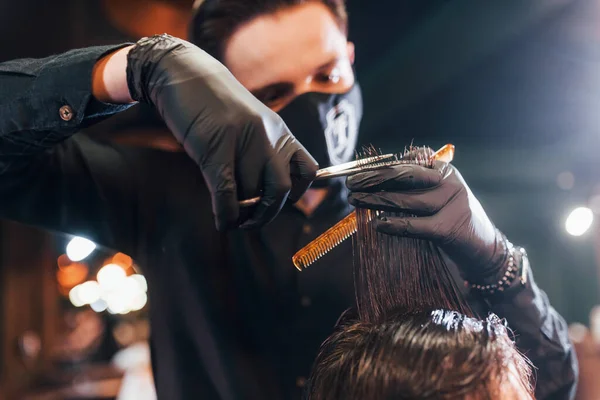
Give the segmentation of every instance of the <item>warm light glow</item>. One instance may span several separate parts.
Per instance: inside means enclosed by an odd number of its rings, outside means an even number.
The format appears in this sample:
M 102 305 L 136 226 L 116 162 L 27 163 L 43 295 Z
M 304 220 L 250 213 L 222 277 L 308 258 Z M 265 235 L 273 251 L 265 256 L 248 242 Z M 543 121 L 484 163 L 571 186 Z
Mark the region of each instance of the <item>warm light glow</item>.
M 68 244 L 66 248 L 66 253 L 70 260 L 77 262 L 82 260 L 89 256 L 94 250 L 96 246 L 93 242 L 87 239 L 79 237 L 74 237 Z
M 128 299 L 119 292 L 113 293 L 108 293 L 104 299 L 106 302 L 108 307 L 108 311 L 113 314 L 125 314 L 130 311 L 128 301 Z
M 62 255 L 58 257 L 57 262 L 59 268 L 61 269 L 68 266 L 72 264 L 72 262 L 66 254 L 62 254 Z
M 146 305 L 147 301 L 147 294 L 143 292 L 140 292 L 132 299 L 129 305 L 129 307 L 132 311 L 136 311 L 140 310 Z
M 76 307 L 80 307 L 85 305 L 85 302 L 82 301 L 79 295 L 79 291 L 80 287 L 79 285 L 71 289 L 69 293 L 69 298 L 72 304 Z
M 100 286 L 103 292 L 108 292 L 116 290 L 120 285 L 122 285 L 126 278 L 126 274 L 122 267 L 115 264 L 107 264 L 101 268 L 97 274 L 97 279 Z
M 108 311 L 113 314 L 126 314 L 133 311 L 141 310 L 147 304 L 146 285 L 146 281 L 144 277 L 140 275 L 133 275 L 123 279 L 123 275 L 119 274 L 118 284 L 111 286 L 110 290 L 102 290 L 100 296 L 106 302 Z
M 131 257 L 123 253 L 117 253 L 112 257 L 112 261 L 111 262 L 118 265 L 122 267 L 126 270 L 133 265 L 133 261 Z
M 76 285 L 81 283 L 87 278 L 88 274 L 88 270 L 86 265 L 81 263 L 70 263 L 70 265 L 63 266 L 63 267 L 57 270 L 57 280 L 61 287 L 68 289 L 72 288 Z
M 86 304 L 92 304 L 100 299 L 101 291 L 99 284 L 95 281 L 87 281 L 79 286 L 78 295 L 80 300 Z
M 592 210 L 586 207 L 578 207 L 571 212 L 567 218 L 565 224 L 565 228 L 568 233 L 573 236 L 580 236 L 587 232 L 591 226 L 593 222 L 593 214 Z
M 144 308 L 148 300 L 146 293 L 147 289 L 147 283 L 145 277 L 139 274 L 135 274 L 128 277 L 124 268 L 116 264 L 112 263 L 104 266 L 98 271 L 97 276 L 98 282 L 92 281 L 79 285 L 76 301 L 88 303 L 94 311 L 99 312 L 107 311 L 112 314 L 124 314 Z
M 131 275 L 131 276 L 127 278 L 136 281 L 140 288 L 143 292 L 147 292 L 147 282 L 144 276 L 139 274 Z

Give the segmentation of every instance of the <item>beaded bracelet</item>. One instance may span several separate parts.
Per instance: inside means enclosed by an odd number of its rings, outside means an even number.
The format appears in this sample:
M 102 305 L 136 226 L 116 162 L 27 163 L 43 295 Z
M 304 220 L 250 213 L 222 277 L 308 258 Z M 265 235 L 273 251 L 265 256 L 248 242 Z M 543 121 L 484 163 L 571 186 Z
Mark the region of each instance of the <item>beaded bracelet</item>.
M 525 285 L 527 278 L 527 271 L 529 267 L 529 263 L 525 249 L 520 247 L 513 247 L 511 243 L 509 246 L 509 254 L 504 275 L 495 283 L 486 285 L 474 284 L 467 282 L 465 282 L 467 286 L 483 295 L 493 295 L 499 292 L 502 292 L 513 284 L 516 278 L 520 277 L 521 284 Z M 515 252 L 517 253 L 520 262 L 516 262 Z

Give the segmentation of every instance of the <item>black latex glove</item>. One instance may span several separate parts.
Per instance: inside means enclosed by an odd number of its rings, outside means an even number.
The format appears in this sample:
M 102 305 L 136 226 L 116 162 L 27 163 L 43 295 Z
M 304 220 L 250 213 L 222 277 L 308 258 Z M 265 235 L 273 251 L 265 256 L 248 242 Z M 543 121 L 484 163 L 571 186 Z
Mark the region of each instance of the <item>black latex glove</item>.
M 318 168 L 317 163 L 289 131 L 281 118 L 258 100 L 242 86 L 224 66 L 204 51 L 185 41 L 165 35 L 141 39 L 129 53 L 127 70 L 129 90 L 133 99 L 154 105 L 175 137 L 183 146 L 188 155 L 199 165 L 211 193 L 217 228 L 221 230 L 240 225 L 238 201 L 256 196 L 263 190 L 261 201 L 243 227 L 256 227 L 262 225 L 275 217 L 288 197 L 292 201 L 297 201 L 310 185 Z
M 478 283 L 496 282 L 498 274 L 503 274 L 508 255 L 507 243 L 504 235 L 496 229 L 456 168 L 449 164 L 437 161 L 433 169 L 414 165 L 402 165 L 375 171 L 359 173 L 348 178 L 346 183 L 351 191 L 349 198 L 350 203 L 356 207 L 404 213 L 415 216 L 395 217 L 384 214 L 380 219 L 374 221 L 377 230 L 387 234 L 430 240 L 435 243 L 455 261 L 465 278 Z

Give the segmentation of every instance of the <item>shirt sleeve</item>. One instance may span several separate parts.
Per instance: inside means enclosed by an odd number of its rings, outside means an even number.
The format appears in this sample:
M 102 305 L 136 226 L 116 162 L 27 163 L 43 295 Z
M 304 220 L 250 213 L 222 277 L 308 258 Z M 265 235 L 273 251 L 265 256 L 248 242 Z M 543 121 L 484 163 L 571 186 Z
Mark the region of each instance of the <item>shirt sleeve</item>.
M 0 137 L 4 139 L 19 136 L 20 142 L 32 144 L 46 143 L 50 146 L 54 141 L 66 138 L 100 118 L 110 116 L 127 108 L 131 105 L 101 103 L 93 98 L 92 91 L 92 71 L 97 61 L 105 55 L 128 45 L 123 45 L 94 47 L 75 50 L 41 59 L 23 59 L 0 63 Z M 48 132 L 53 132 L 53 141 L 48 141 Z M 70 114 L 64 115 L 65 109 L 70 109 Z
M 117 147 L 94 142 L 82 135 L 72 136 L 82 128 L 125 109 L 130 106 L 100 103 L 91 94 L 92 69 L 100 57 L 126 45 L 120 45 L 76 50 L 43 59 L 26 59 L 0 64 L 0 217 L 57 231 L 85 236 L 99 243 L 134 255 L 138 182 L 127 159 Z
M 30 157 L 56 145 L 83 128 L 111 115 L 126 109 L 131 105 L 106 104 L 95 100 L 92 94 L 92 71 L 97 60 L 107 54 L 126 45 L 80 49 L 42 59 L 25 59 L 12 61 L 0 64 L 0 179 L 4 180 L 15 170 L 29 162 Z
M 568 335 L 568 327 L 566 322 L 562 317 L 551 305 L 547 296 L 535 283 L 531 269 L 528 269 L 526 284 L 522 286 L 520 282 L 507 290 L 501 297 L 493 302 L 491 310 L 499 316 L 506 319 L 510 328 L 514 331 L 517 346 L 532 362 L 535 367 L 536 383 L 536 399 L 573 399 L 575 394 L 578 372 L 578 365 L 573 346 Z

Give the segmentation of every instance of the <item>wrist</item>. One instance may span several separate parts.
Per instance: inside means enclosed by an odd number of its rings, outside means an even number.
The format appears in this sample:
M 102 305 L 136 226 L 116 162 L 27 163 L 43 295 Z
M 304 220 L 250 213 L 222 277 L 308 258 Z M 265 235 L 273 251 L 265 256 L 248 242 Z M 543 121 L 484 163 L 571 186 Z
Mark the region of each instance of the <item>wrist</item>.
M 157 82 L 152 78 L 167 68 L 169 57 L 166 57 L 175 50 L 182 47 L 188 45 L 188 43 L 180 39 L 171 36 L 167 34 L 161 34 L 143 38 L 138 41 L 130 50 L 126 56 L 126 79 L 130 94 L 133 100 L 143 103 L 154 104 L 153 99 L 153 87 Z
M 496 281 L 502 277 L 507 266 L 513 245 L 500 230 L 495 229 L 495 240 L 493 245 L 488 245 L 487 257 L 483 258 L 483 254 L 479 254 L 476 260 L 465 263 L 465 268 L 464 275 L 465 279 L 469 281 L 487 285 Z
M 500 294 L 513 287 L 518 286 L 524 286 L 527 281 L 529 266 L 529 261 L 525 249 L 521 247 L 516 247 L 507 241 L 509 247 L 506 260 L 502 268 L 499 269 L 498 274 L 493 281 L 465 281 L 465 285 L 474 291 L 485 297 L 488 297 Z
M 132 47 L 131 45 L 120 49 L 105 56 L 96 63 L 92 72 L 92 93 L 95 98 L 101 102 L 119 104 L 128 104 L 134 102 L 129 92 L 127 81 L 127 56 Z

